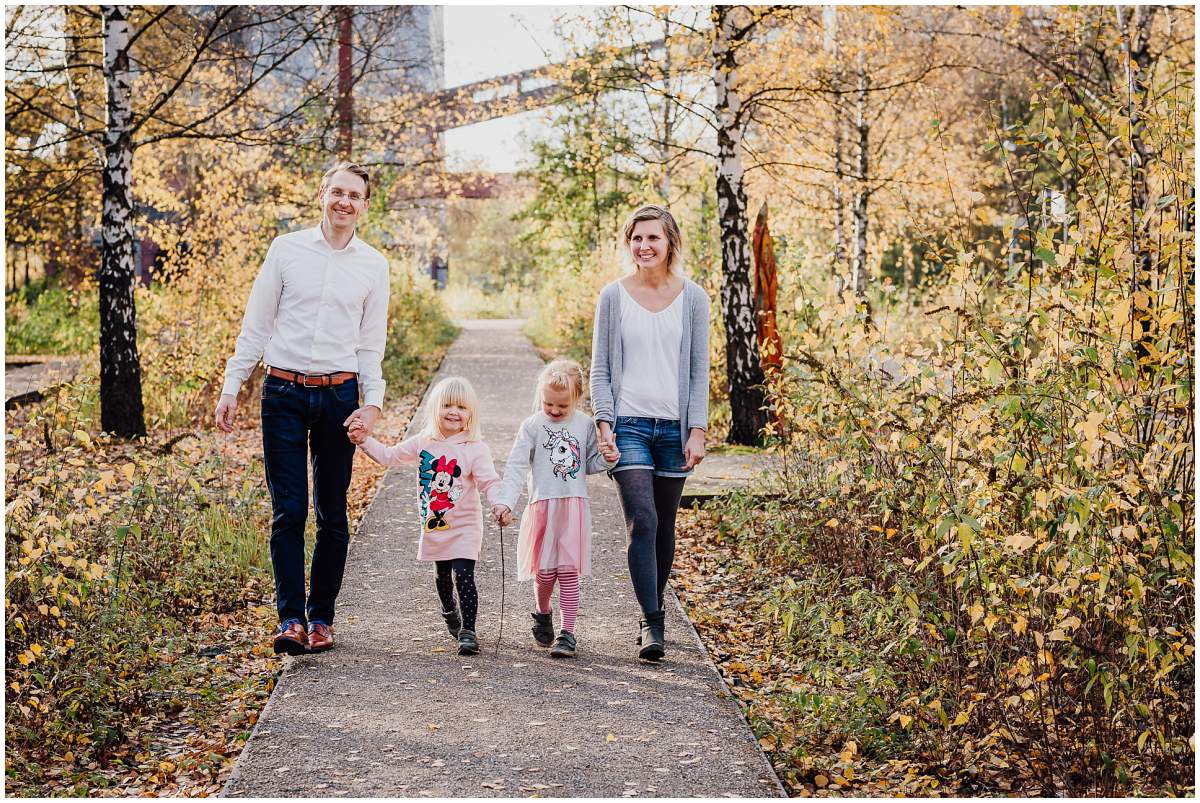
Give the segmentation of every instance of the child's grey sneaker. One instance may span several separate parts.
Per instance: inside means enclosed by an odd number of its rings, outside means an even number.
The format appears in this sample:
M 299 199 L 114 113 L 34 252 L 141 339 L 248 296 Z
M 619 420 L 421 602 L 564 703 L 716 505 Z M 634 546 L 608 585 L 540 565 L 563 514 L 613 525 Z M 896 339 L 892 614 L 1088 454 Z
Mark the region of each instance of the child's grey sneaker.
M 555 640 L 549 655 L 554 658 L 562 658 L 575 657 L 577 644 L 575 636 L 571 632 L 563 630 Z
M 458 635 L 458 655 L 473 655 L 479 653 L 477 638 L 475 632 L 470 630 L 462 629 Z
M 531 630 L 534 637 L 538 645 L 544 647 L 549 647 L 554 640 L 554 631 L 551 613 L 544 613 L 532 612 L 531 615 L 535 623 Z

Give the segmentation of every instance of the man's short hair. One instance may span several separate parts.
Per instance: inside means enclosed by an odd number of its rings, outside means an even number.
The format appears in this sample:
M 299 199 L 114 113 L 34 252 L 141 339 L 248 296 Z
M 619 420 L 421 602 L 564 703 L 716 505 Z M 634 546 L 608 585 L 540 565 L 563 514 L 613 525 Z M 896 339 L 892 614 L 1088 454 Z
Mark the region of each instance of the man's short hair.
M 349 161 L 344 160 L 338 162 L 323 175 L 319 191 L 322 192 L 327 188 L 333 176 L 338 172 L 344 171 L 349 172 L 357 176 L 363 180 L 365 185 L 365 198 L 369 200 L 371 192 L 370 176 L 366 169 L 359 164 Z

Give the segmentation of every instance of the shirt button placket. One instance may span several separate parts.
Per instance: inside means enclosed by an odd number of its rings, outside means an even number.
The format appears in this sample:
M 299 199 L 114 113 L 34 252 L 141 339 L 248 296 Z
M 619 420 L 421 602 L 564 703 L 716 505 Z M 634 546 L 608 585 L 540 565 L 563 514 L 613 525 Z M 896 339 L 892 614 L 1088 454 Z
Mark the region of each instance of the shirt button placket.
M 331 277 L 333 273 L 334 255 L 330 252 L 324 262 L 321 296 L 318 305 L 316 319 L 315 333 L 311 343 L 309 360 L 310 366 L 314 365 L 317 358 L 317 345 L 320 333 L 324 331 L 323 326 L 324 314 L 329 305 L 329 297 L 331 290 Z

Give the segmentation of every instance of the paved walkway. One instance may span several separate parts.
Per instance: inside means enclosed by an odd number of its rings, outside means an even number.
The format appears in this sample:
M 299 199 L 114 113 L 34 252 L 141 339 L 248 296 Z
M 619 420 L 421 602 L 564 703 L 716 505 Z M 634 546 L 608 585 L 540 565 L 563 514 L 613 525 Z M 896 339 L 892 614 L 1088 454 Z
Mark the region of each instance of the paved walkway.
M 49 357 L 37 355 L 26 356 L 18 355 L 6 355 L 4 380 L 5 390 L 5 405 L 7 409 L 41 400 L 46 392 L 73 379 L 78 369 L 79 359 L 74 357 Z
M 515 582 L 516 527 L 505 529 L 506 613 L 499 655 L 501 563 L 497 529 L 487 532 L 477 574 L 481 601 L 477 630 L 484 650 L 479 656 L 459 657 L 441 622 L 431 566 L 416 562 L 415 470 L 390 470 L 352 545 L 338 610 L 338 648 L 324 655 L 287 658 L 281 678 L 225 790 L 230 796 L 416 796 L 463 797 L 782 796 L 782 789 L 672 596 L 667 617 L 667 660 L 658 666 L 641 664 L 634 658 L 637 611 L 625 563 L 623 522 L 614 486 L 603 474 L 590 478 L 594 524 L 594 577 L 583 579 L 576 660 L 552 660 L 529 636 L 532 585 Z M 529 413 L 540 361 L 514 321 L 471 321 L 450 350 L 438 376 L 457 374 L 470 378 L 480 393 L 484 432 L 500 470 L 520 421 Z

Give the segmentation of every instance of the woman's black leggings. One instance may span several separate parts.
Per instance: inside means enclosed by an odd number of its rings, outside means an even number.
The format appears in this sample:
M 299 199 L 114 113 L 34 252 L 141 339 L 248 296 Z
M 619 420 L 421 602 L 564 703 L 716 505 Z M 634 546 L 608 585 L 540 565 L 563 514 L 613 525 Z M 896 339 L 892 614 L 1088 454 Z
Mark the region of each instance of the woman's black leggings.
M 468 559 L 436 560 L 437 577 L 436 584 L 443 611 L 447 612 L 455 610 L 454 586 L 457 586 L 462 629 L 475 631 L 478 599 L 474 575 L 475 561 Z
M 631 469 L 614 473 L 627 526 L 627 559 L 635 594 L 644 615 L 661 610 L 664 590 L 672 568 L 675 546 L 675 523 L 680 499 L 686 477 L 656 477 L 650 469 Z

